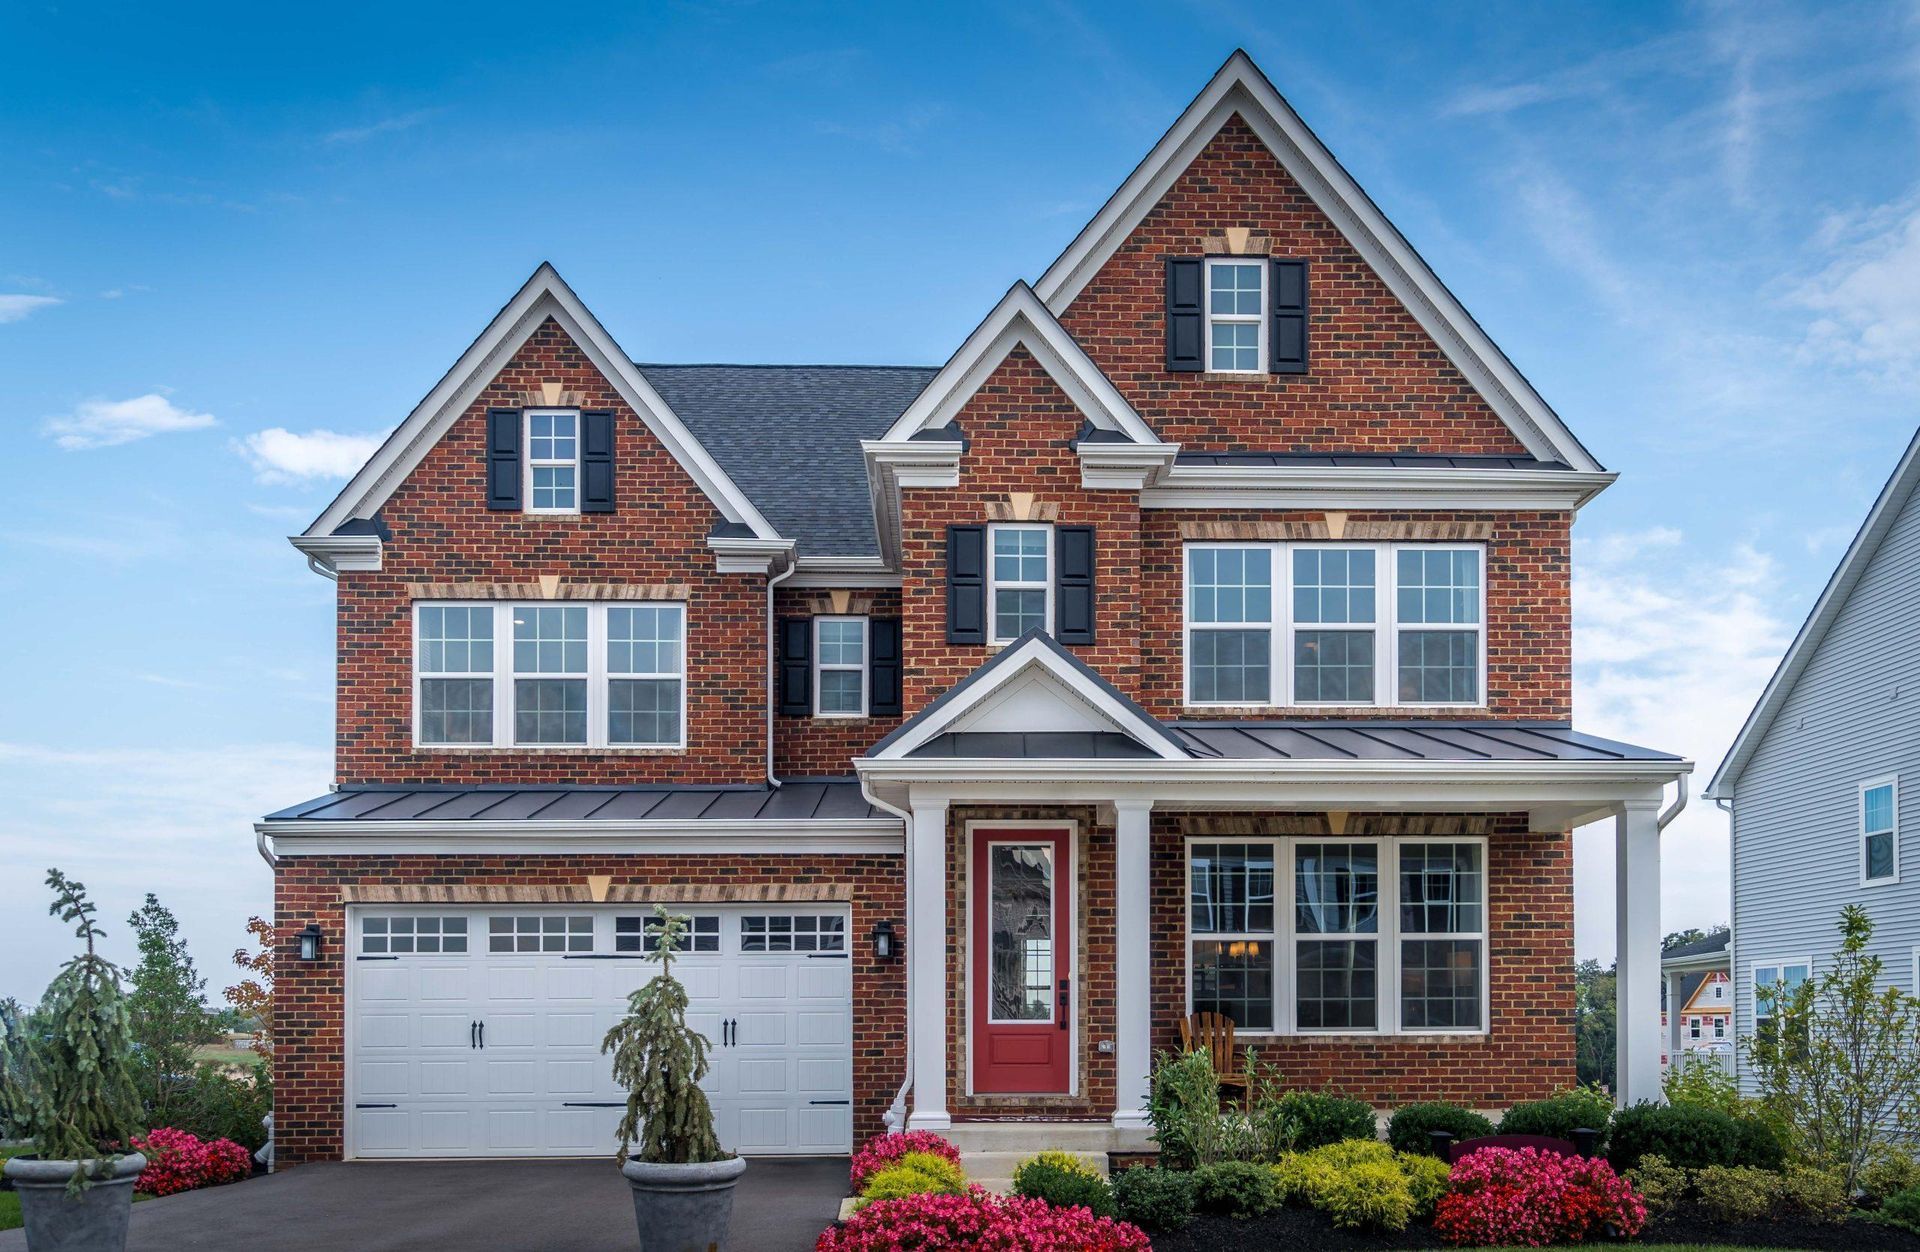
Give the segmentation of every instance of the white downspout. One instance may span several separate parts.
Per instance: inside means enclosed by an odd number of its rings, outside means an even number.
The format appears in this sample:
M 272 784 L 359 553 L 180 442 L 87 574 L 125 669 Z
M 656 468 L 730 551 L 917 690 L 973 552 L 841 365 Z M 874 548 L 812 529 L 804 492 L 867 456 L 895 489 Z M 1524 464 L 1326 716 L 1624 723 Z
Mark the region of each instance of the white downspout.
M 766 737 L 766 776 L 770 787 L 777 789 L 782 785 L 775 771 L 774 729 L 780 670 L 780 642 L 775 636 L 775 588 L 797 572 L 797 556 L 790 556 L 788 568 L 770 578 L 767 587 L 766 629 L 768 642 L 767 666 Z
M 906 978 L 904 1003 L 905 1027 L 903 1077 L 895 1096 L 882 1119 L 889 1131 L 897 1133 L 906 1127 L 906 1098 L 913 1085 L 913 1050 L 912 1041 L 914 983 L 903 962 L 903 974 Z M 914 928 L 912 879 L 913 863 L 913 843 L 910 813 L 883 800 L 873 793 L 864 776 L 860 781 L 862 795 L 873 805 L 900 818 L 906 835 L 903 848 L 904 923 L 910 943 L 921 941 Z
M 1662 831 L 1687 807 L 1689 795 L 1687 775 L 1681 774 L 1676 779 L 1677 793 L 1675 801 L 1656 819 L 1656 831 Z

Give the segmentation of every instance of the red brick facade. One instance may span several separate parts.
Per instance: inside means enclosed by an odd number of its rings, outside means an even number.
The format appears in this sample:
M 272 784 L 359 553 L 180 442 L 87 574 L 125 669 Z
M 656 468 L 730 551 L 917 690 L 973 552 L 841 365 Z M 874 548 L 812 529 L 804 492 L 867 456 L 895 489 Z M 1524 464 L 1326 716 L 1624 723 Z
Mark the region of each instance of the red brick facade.
M 780 776 L 807 777 L 837 777 L 853 773 L 852 760 L 899 725 L 903 717 L 829 718 L 779 715 L 774 722 L 775 769 Z M 776 612 L 779 619 L 811 618 L 836 613 L 830 592 L 781 589 L 776 592 Z M 841 592 L 845 599 L 845 613 L 880 618 L 900 618 L 902 597 L 896 589 Z

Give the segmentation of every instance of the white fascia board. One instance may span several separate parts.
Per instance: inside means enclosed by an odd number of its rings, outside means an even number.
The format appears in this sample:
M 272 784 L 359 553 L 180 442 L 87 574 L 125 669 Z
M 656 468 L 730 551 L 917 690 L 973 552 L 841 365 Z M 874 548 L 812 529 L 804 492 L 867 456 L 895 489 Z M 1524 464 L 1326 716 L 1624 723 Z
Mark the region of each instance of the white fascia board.
M 1081 466 L 1081 479 L 1083 488 L 1138 490 L 1167 473 L 1173 465 L 1179 449 L 1179 444 L 1150 444 L 1081 442 L 1076 447 Z
M 1299 761 L 1192 759 L 1153 759 L 896 758 L 855 758 L 857 771 L 876 780 L 921 782 L 958 781 L 1143 783 L 1154 785 L 1173 783 L 1238 786 L 1247 784 L 1285 786 L 1319 783 L 1347 786 L 1421 787 L 1454 790 L 1496 787 L 1525 790 L 1539 799 L 1552 799 L 1568 788 L 1607 786 L 1647 787 L 1669 784 L 1694 770 L 1691 760 L 1645 760 L 1564 762 L 1307 760 Z
M 1755 705 L 1704 793 L 1708 799 L 1731 800 L 1735 795 L 1735 784 L 1791 693 L 1795 682 L 1810 662 L 1869 565 L 1875 552 L 1901 515 L 1920 480 L 1920 433 L 1916 433 Z
M 309 537 L 326 536 L 346 521 L 373 515 L 548 316 L 554 318 L 714 504 L 727 521 L 748 525 L 760 538 L 778 541 L 778 532 L 725 473 L 551 265 L 544 262 L 419 405 L 403 421 L 305 533 Z
M 919 432 L 944 428 L 1015 348 L 1023 345 L 1089 421 L 1101 429 L 1121 432 L 1136 443 L 1159 443 L 1158 436 L 1024 282 L 1017 282 L 979 325 L 878 442 L 904 442 Z
M 311 536 L 289 536 L 289 542 L 316 564 L 334 572 L 379 571 L 383 563 L 383 547 L 381 539 L 375 535 Z
M 1699 954 L 1684 957 L 1662 958 L 1663 971 L 1680 973 L 1725 971 L 1730 969 L 1730 950 L 1715 953 Z
M 888 568 L 883 558 L 876 556 L 801 555 L 796 559 L 794 573 L 782 583 L 783 587 L 793 589 L 881 589 L 898 588 L 903 584 L 900 572 Z
M 255 833 L 271 840 L 277 857 L 378 855 L 626 853 L 655 854 L 764 853 L 803 855 L 904 853 L 904 824 L 896 818 L 865 818 L 840 820 L 750 821 L 657 821 L 603 822 L 517 821 L 284 821 L 255 823 Z
M 1468 511 L 1577 511 L 1617 479 L 1617 473 L 1558 470 L 1507 470 L 1464 468 L 1174 465 L 1142 491 L 1142 508 L 1229 508 L 1444 509 Z
M 1563 461 L 1577 470 L 1596 472 L 1602 468 L 1301 119 L 1244 51 L 1236 51 L 1091 221 L 1037 282 L 1034 290 L 1056 316 L 1061 315 L 1235 112 L 1239 114 L 1447 355 L 1537 458 Z
M 958 485 L 959 465 L 965 446 L 958 440 L 888 440 L 861 440 L 861 446 L 871 472 L 878 470 L 900 487 L 952 487 Z
M 769 541 L 757 538 L 737 537 L 709 537 L 706 542 L 715 557 L 716 572 L 724 574 L 733 573 L 767 574 L 784 559 L 790 558 L 794 545 L 790 540 Z

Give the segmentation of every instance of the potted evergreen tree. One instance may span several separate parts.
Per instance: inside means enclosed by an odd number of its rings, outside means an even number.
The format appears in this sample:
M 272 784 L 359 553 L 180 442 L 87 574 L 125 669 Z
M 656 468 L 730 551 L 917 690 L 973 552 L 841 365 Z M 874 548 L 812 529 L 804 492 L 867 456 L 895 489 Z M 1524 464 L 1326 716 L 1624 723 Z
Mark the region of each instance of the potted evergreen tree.
M 613 1057 L 613 1078 L 629 1091 L 625 1114 L 617 1129 L 620 1145 L 616 1158 L 632 1190 L 642 1252 L 706 1252 L 726 1245 L 734 1188 L 746 1162 L 720 1148 L 708 1099 L 698 1083 L 709 1072 L 708 1040 L 686 1026 L 687 991 L 670 973 L 689 921 L 656 905 L 656 920 L 646 928 L 654 947 L 647 959 L 659 961 L 661 971 L 630 996 L 626 1016 L 607 1033 L 601 1049 Z
M 7 1159 L 3 1171 L 18 1191 L 29 1252 L 121 1252 L 126 1246 L 134 1184 L 147 1163 L 142 1155 L 117 1151 L 137 1133 L 140 1108 L 135 1090 L 129 1014 L 116 967 L 96 952 L 95 909 L 81 885 L 50 869 L 46 881 L 57 897 L 49 912 L 74 925 L 86 951 L 65 965 L 50 985 L 39 1009 L 22 1019 L 12 1013 L 0 1018 L 0 1120 L 34 1142 L 34 1155 Z

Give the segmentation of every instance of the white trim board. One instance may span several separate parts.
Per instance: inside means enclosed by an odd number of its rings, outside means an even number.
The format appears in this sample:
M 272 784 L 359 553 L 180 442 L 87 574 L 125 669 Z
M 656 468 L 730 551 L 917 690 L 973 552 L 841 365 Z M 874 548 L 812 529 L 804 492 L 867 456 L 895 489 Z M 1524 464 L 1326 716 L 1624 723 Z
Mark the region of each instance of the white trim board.
M 1539 459 L 1560 461 L 1589 474 L 1603 469 L 1308 127 L 1243 50 L 1236 50 L 1110 199 L 1035 284 L 1035 293 L 1057 317 L 1066 309 L 1235 113 L 1251 128 L 1526 447 Z
M 648 382 L 629 357 L 550 264 L 544 261 L 434 388 L 394 431 L 304 534 L 309 537 L 327 536 L 349 519 L 371 518 L 547 317 L 553 317 L 729 522 L 747 525 L 761 541 L 780 542 L 781 537 Z

